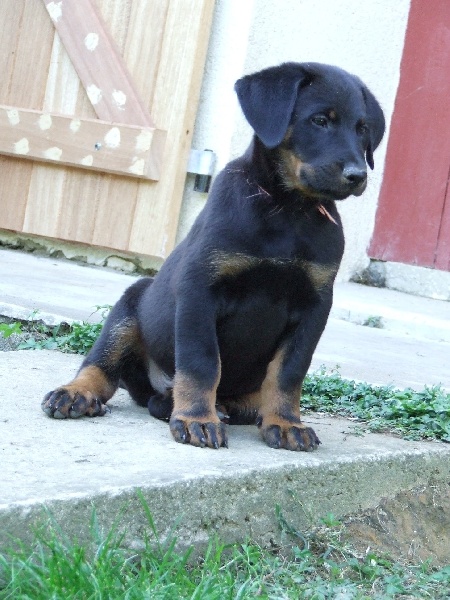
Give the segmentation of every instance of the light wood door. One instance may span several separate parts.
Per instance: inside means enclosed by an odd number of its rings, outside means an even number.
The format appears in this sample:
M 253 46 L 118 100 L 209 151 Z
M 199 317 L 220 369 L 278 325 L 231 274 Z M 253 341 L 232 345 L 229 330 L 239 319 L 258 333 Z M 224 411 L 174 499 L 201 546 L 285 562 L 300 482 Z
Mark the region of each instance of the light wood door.
M 214 0 L 3 0 L 0 4 L 0 154 L 0 228 L 165 258 L 174 245 L 190 147 L 214 5 Z

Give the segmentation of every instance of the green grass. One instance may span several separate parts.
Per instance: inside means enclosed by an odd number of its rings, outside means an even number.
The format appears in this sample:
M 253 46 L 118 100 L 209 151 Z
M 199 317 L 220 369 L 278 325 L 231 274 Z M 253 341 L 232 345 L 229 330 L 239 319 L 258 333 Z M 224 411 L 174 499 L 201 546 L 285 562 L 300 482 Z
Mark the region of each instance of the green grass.
M 354 433 L 369 431 L 388 431 L 398 434 L 407 439 L 434 439 L 450 443 L 450 395 L 439 386 L 427 387 L 420 391 L 409 389 L 398 390 L 390 386 L 376 386 L 366 383 L 343 379 L 337 371 L 326 373 L 323 369 L 306 377 L 303 388 L 302 407 L 307 410 L 324 412 L 352 418 L 358 423 Z
M 192 547 L 184 551 L 177 550 L 175 537 L 164 543 L 159 540 L 148 506 L 144 506 L 148 519 L 143 550 L 137 554 L 126 548 L 116 526 L 105 536 L 100 535 L 94 513 L 91 525 L 91 543 L 88 548 L 68 538 L 53 519 L 37 532 L 31 548 L 16 542 L 16 548 L 0 556 L 0 600 L 170 600 L 187 599 L 192 600 L 297 599 L 323 600 L 328 599 L 349 600 L 401 598 L 447 599 L 450 582 L 450 567 L 434 568 L 429 561 L 414 565 L 392 561 L 389 557 L 370 553 L 360 557 L 345 540 L 345 529 L 330 514 L 316 530 L 300 535 L 301 544 L 287 547 L 268 550 L 250 542 L 227 545 L 214 538 L 202 553 L 194 555 Z

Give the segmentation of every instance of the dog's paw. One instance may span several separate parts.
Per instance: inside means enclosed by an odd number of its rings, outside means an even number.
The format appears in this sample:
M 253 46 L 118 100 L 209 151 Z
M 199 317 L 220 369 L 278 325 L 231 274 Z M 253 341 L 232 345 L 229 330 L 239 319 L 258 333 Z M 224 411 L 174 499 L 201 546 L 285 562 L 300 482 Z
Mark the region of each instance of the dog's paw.
M 268 420 L 263 420 L 259 425 L 263 439 L 269 447 L 277 449 L 282 448 L 294 451 L 305 451 L 307 452 L 315 450 L 321 442 L 312 428 L 306 426 L 300 423 L 292 423 L 288 421 L 277 419 L 275 423 Z
M 228 447 L 227 427 L 224 423 L 218 420 L 203 422 L 181 417 L 183 415 L 176 415 L 171 418 L 169 423 L 171 432 L 175 440 L 180 443 L 189 444 L 198 447 L 207 447 L 217 449 L 221 447 Z
M 76 418 L 83 416 L 102 416 L 109 411 L 108 407 L 90 392 L 81 392 L 68 386 L 59 388 L 48 393 L 44 398 L 41 405 L 43 411 L 49 416 L 57 419 Z

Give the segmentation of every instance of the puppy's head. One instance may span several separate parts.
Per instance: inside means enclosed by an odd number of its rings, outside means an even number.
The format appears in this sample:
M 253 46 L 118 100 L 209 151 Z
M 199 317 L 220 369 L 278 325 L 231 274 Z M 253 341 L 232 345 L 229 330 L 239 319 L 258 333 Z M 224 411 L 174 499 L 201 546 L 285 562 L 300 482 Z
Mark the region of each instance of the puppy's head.
M 283 183 L 287 188 L 300 190 L 304 196 L 319 199 L 342 199 L 352 195 L 360 195 L 366 187 L 368 165 L 373 169 L 373 153 L 383 137 L 385 124 L 382 109 L 371 92 L 358 78 L 336 67 L 314 63 L 286 63 L 244 77 L 236 82 L 235 88 L 245 116 L 263 145 L 270 150 L 276 149 Z

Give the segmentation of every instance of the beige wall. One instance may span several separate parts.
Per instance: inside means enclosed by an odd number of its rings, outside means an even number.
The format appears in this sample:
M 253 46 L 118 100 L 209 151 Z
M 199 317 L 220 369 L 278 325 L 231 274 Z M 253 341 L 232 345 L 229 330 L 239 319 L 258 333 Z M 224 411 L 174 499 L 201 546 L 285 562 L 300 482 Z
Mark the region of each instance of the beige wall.
M 337 65 L 361 77 L 376 95 L 384 109 L 389 127 L 399 78 L 399 70 L 410 0 L 261 0 L 216 0 L 216 9 L 194 138 L 194 148 L 211 148 L 218 156 L 217 169 L 222 168 L 229 159 L 241 153 L 249 143 L 252 131 L 241 115 L 233 90 L 234 81 L 243 74 L 285 61 L 315 61 Z M 368 265 L 366 249 L 371 237 L 382 176 L 387 136 L 375 155 L 375 171 L 371 174 L 368 189 L 362 197 L 349 199 L 339 204 L 344 223 L 346 238 L 346 251 L 339 276 L 340 280 L 348 280 L 352 274 Z M 193 192 L 193 176 L 188 176 L 178 237 L 183 237 L 206 200 L 206 195 Z

